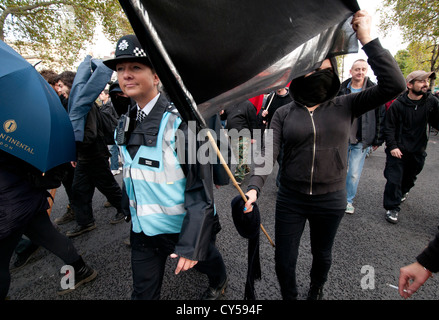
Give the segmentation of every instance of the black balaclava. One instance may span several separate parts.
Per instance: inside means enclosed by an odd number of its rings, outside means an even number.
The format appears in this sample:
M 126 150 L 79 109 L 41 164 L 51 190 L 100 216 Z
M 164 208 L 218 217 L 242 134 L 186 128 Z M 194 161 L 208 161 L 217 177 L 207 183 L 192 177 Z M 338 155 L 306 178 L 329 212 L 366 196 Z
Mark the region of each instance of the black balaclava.
M 334 70 L 326 69 L 319 70 L 306 77 L 302 76 L 292 80 L 290 87 L 290 93 L 294 100 L 308 107 L 311 107 L 329 100 L 337 95 L 340 87 L 340 81 L 337 72 L 335 58 L 331 58 L 331 63 Z

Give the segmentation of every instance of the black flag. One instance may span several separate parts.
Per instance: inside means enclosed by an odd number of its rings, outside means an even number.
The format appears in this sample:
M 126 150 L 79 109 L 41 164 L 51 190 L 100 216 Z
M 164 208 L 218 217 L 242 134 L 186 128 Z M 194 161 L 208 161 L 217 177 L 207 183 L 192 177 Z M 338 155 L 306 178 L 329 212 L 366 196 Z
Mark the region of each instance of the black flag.
M 297 1 L 273 0 L 275 1 L 249 0 L 232 1 L 228 0 L 203 1 L 191 0 L 119 0 L 139 40 L 149 56 L 165 88 L 182 115 L 187 120 L 197 120 L 203 124 L 204 120 L 227 106 L 286 85 L 294 78 L 304 74 L 327 56 L 358 52 L 358 42 L 350 24 L 351 17 L 359 8 L 357 1 L 343 0 L 323 1 L 319 0 Z

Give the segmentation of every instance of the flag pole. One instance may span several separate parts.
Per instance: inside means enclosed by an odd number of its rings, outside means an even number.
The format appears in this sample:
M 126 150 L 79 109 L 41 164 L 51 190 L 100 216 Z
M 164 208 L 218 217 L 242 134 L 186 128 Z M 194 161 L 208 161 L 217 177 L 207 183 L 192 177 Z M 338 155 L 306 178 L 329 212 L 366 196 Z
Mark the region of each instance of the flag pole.
M 131 0 L 119 1 L 132 27 L 136 34 L 140 33 L 143 37 L 138 37 L 142 46 L 148 53 L 150 59 L 161 81 L 179 112 L 183 119 L 187 122 L 195 120 L 200 128 L 207 128 L 204 119 L 195 107 L 195 102 L 186 89 L 181 81 L 177 80 L 175 68 L 160 40 L 141 1 Z M 247 198 L 237 183 L 227 164 L 222 156 L 218 147 L 209 130 L 207 130 L 209 139 L 217 154 L 223 166 L 227 172 L 235 187 L 239 192 L 244 201 L 247 202 Z M 273 247 L 275 246 L 265 229 L 261 223 L 261 228 Z M 140 19 L 139 14 L 144 20 Z
M 246 201 L 247 203 L 247 198 L 246 196 L 238 184 L 235 178 L 220 151 L 215 140 L 214 139 L 210 131 L 211 130 L 207 130 L 207 135 L 209 140 L 211 144 L 215 150 L 217 155 L 220 160 L 221 163 L 226 171 L 234 186 L 237 189 L 241 196 L 245 203 Z M 261 223 L 260 227 L 263 232 L 272 246 L 273 247 L 275 247 L 275 245 L 271 238 Z

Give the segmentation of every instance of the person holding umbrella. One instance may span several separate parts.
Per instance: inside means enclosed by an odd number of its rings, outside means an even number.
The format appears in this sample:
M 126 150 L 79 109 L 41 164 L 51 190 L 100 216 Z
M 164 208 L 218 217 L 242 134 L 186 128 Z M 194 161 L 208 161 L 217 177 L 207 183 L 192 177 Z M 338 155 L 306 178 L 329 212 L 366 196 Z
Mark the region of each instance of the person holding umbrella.
M 127 35 L 120 38 L 117 43 L 114 59 L 104 61 L 105 65 L 116 71 L 120 87 L 125 94 L 137 102 L 128 112 L 129 124 L 127 129 L 116 133 L 123 133 L 124 139 L 118 141 L 123 159 L 123 195 L 122 204 L 124 212 L 132 223 L 130 238 L 132 253 L 133 290 L 131 299 L 159 299 L 167 256 L 178 259 L 175 274 L 194 268 L 207 275 L 210 287 L 202 294 L 201 299 L 211 300 L 219 298 L 224 292 L 227 285 L 227 275 L 222 257 L 215 245 L 216 234 L 219 230 L 219 219 L 214 206 L 212 173 L 210 165 L 189 164 L 178 157 L 175 146 L 180 150 L 188 150 L 187 145 L 188 124 L 182 121 L 175 107 L 158 90 L 159 78 L 136 36 Z M 184 133 L 185 139 L 176 143 L 175 135 L 177 131 Z
M 323 289 L 332 261 L 332 248 L 338 227 L 346 208 L 346 200 L 347 148 L 350 129 L 353 120 L 365 113 L 392 99 L 405 89 L 405 81 L 397 64 L 389 52 L 382 47 L 378 39 L 372 40 L 370 35 L 371 17 L 366 11 L 360 10 L 355 13 L 352 20 L 352 26 L 369 59 L 368 60 L 378 80 L 378 85 L 354 94 L 337 96 L 340 86 L 335 58 L 327 58 L 311 72 L 292 80 L 290 90 L 293 101 L 277 110 L 272 119 L 270 127 L 273 132 L 273 140 L 265 144 L 265 156 L 274 164 L 282 145 L 283 150 L 282 169 L 276 205 L 275 244 L 275 255 L 276 273 L 279 281 L 283 299 L 297 299 L 296 268 L 300 241 L 307 219 L 310 227 L 311 250 L 313 257 L 310 275 L 311 283 L 307 298 L 311 300 L 322 299 Z M 248 199 L 244 213 L 252 211 L 252 205 L 258 198 L 269 172 L 262 171 L 256 164 L 254 174 L 250 179 L 247 194 Z M 267 156 L 270 151 L 272 156 Z
M 74 274 L 75 281 L 73 289 L 70 283 L 58 292 L 62 294 L 68 292 L 84 283 L 92 281 L 98 273 L 86 264 L 73 245 L 72 241 L 57 231 L 50 220 L 47 210 L 49 206 L 48 197 L 52 197 L 47 190 L 59 187 L 65 174 L 65 169 L 75 158 L 75 146 L 74 135 L 70 121 L 57 95 L 50 85 L 24 58 L 2 41 L 0 41 L 0 57 L 2 64 L 0 71 L 0 148 L 0 300 L 5 300 L 11 281 L 9 266 L 11 257 L 16 246 L 24 233 L 34 244 L 46 248 L 72 267 L 69 279 Z

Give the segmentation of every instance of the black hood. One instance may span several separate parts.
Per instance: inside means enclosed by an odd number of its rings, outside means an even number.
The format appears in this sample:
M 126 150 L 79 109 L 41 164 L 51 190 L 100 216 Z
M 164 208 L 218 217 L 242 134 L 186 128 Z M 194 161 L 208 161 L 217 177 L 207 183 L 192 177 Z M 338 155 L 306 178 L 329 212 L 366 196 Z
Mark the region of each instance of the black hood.
M 410 99 L 408 96 L 409 91 L 407 90 L 396 99 L 399 100 L 400 100 L 403 105 L 412 107 L 416 107 L 416 106 L 425 102 L 427 98 L 428 94 L 426 93 L 423 94 L 421 99 L 416 101 Z

